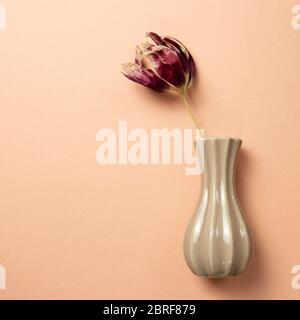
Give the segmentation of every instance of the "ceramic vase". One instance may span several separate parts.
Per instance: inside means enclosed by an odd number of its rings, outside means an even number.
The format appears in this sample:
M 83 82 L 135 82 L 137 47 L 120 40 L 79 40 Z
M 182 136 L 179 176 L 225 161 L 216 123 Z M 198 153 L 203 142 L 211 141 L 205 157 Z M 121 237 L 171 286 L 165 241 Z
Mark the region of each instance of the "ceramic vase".
M 187 263 L 192 272 L 199 276 L 215 278 L 221 278 L 239 275 L 247 266 L 250 259 L 252 248 L 249 232 L 237 197 L 235 179 L 236 158 L 242 142 L 240 139 L 220 137 L 212 137 L 210 138 L 204 138 L 203 144 L 204 156 L 204 169 L 202 175 L 202 190 L 197 207 L 186 231 L 184 242 L 184 254 Z

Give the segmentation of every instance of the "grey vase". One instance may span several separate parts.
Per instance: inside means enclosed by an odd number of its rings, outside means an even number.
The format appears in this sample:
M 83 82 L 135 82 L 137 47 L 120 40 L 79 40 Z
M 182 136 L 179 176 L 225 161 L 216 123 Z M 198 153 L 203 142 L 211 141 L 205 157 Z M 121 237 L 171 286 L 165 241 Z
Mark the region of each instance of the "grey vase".
M 199 276 L 215 278 L 222 278 L 238 275 L 246 269 L 251 256 L 252 246 L 248 228 L 244 219 L 241 207 L 237 198 L 235 182 L 235 176 L 236 158 L 242 142 L 240 139 L 217 137 L 204 138 L 204 171 L 202 175 L 202 192 L 196 209 L 186 231 L 184 242 L 184 254 L 187 263 L 192 272 Z

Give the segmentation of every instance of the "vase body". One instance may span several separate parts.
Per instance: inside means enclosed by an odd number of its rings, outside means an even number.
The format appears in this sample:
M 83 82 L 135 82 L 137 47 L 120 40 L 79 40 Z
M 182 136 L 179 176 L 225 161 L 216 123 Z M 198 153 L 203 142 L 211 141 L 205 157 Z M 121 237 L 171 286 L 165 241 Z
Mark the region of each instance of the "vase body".
M 244 271 L 250 259 L 252 248 L 249 232 L 237 197 L 235 183 L 235 174 L 236 158 L 242 142 L 240 139 L 217 137 L 204 138 L 204 170 L 202 176 L 202 190 L 197 207 L 186 231 L 184 242 L 184 253 L 187 264 L 194 274 L 201 276 L 216 278 L 221 278 L 235 276 Z

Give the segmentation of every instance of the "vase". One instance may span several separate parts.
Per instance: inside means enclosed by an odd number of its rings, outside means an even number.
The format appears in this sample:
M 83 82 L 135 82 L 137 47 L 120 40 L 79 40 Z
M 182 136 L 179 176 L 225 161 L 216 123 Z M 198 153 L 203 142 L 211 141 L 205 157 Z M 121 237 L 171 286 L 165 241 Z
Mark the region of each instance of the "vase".
M 235 181 L 236 158 L 242 142 L 240 139 L 221 137 L 204 138 L 202 142 L 204 154 L 204 163 L 202 177 L 202 191 L 195 211 L 186 231 L 184 242 L 184 255 L 187 263 L 192 272 L 198 276 L 214 278 L 224 278 L 238 275 L 245 270 L 249 262 L 252 250 L 252 245 L 248 229 L 237 197 Z

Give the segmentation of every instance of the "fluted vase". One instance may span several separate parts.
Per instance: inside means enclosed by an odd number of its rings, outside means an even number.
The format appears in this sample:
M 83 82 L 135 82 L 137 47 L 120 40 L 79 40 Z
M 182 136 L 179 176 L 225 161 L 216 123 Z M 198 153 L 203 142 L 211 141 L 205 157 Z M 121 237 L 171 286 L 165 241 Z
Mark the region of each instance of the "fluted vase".
M 184 242 L 184 254 L 187 263 L 192 272 L 199 276 L 215 278 L 222 278 L 238 275 L 246 269 L 251 256 L 252 247 L 249 232 L 237 197 L 235 181 L 236 158 L 242 142 L 240 139 L 217 137 L 204 138 L 204 170 L 202 176 L 202 189 L 198 204 L 186 232 Z

